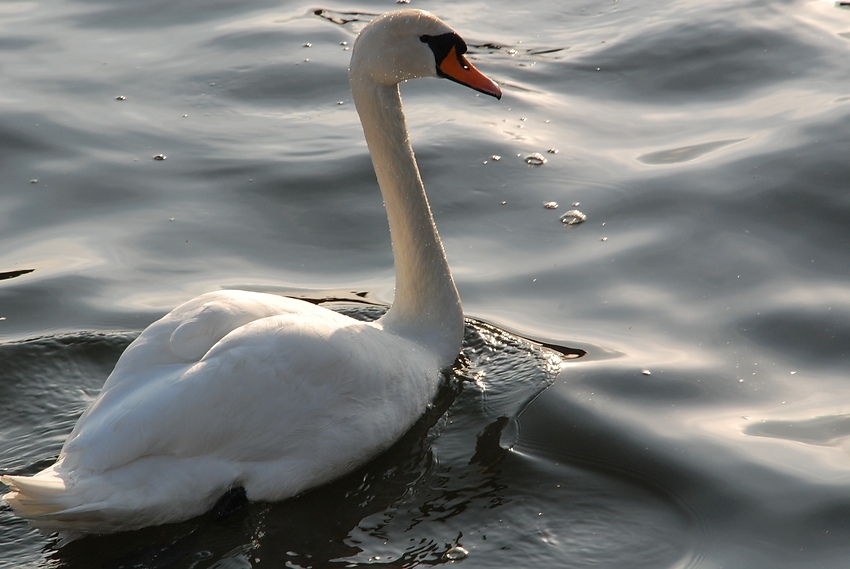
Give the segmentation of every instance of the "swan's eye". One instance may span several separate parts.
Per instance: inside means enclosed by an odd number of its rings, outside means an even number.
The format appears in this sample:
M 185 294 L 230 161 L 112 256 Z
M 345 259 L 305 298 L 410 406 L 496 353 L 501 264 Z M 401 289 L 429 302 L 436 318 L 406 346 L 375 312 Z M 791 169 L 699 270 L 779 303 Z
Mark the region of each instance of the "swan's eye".
M 439 69 L 443 61 L 454 48 L 459 60 L 462 55 L 467 52 L 467 46 L 463 39 L 455 33 L 450 32 L 436 36 L 424 35 L 420 36 L 420 41 L 427 44 L 431 49 L 434 54 L 437 68 Z

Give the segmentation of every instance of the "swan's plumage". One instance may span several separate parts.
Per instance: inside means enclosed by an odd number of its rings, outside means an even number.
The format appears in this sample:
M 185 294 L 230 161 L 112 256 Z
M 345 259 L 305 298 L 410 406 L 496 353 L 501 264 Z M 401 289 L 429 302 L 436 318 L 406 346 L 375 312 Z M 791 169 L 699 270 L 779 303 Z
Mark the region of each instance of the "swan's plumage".
M 463 328 L 461 306 L 430 212 L 408 138 L 398 94 L 398 81 L 437 74 L 441 59 L 430 38 L 441 35 L 441 50 L 450 53 L 452 79 L 497 96 L 498 88 L 461 58 L 466 46 L 443 22 L 424 12 L 407 10 L 379 17 L 359 35 L 352 58 L 351 84 L 390 221 L 397 277 L 396 299 L 385 317 L 367 324 L 312 304 L 270 294 L 236 291 L 213 292 L 184 303 L 146 329 L 124 352 L 95 402 L 82 416 L 67 439 L 56 464 L 33 476 L 3 476 L 2 481 L 12 489 L 3 499 L 42 532 L 58 531 L 67 540 L 89 533 L 105 533 L 186 519 L 205 512 L 230 488 L 242 486 L 251 500 L 280 500 L 343 475 L 388 447 L 416 421 L 437 392 L 441 370 L 452 363 L 459 351 Z

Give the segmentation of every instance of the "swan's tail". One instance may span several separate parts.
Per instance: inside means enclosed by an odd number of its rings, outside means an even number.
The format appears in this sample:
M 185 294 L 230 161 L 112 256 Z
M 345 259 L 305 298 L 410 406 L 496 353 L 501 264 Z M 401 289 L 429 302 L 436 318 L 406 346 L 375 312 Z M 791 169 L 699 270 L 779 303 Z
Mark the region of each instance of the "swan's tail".
M 208 511 L 241 474 L 227 461 L 194 457 L 183 461 L 169 456 L 149 456 L 113 470 L 102 472 L 68 472 L 62 460 L 33 476 L 0 475 L 0 481 L 11 490 L 1 498 L 22 518 L 45 535 L 59 533 L 59 547 L 88 534 L 107 534 L 185 520 Z
M 1 498 L 10 506 L 17 515 L 25 519 L 35 528 L 47 535 L 58 532 L 61 539 L 60 546 L 84 535 L 77 530 L 82 520 L 84 526 L 100 517 L 97 504 L 79 505 L 79 497 L 68 491 L 64 480 L 52 470 L 45 470 L 34 476 L 13 476 L 9 475 L 0 477 L 0 481 L 12 490 Z

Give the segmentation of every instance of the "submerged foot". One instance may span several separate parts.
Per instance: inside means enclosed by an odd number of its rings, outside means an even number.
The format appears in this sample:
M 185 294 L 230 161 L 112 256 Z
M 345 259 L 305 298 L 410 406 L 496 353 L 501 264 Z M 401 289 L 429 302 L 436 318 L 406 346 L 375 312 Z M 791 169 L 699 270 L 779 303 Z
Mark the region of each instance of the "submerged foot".
M 245 490 L 242 486 L 229 489 L 216 503 L 211 510 L 211 516 L 212 520 L 216 521 L 226 517 L 234 513 L 243 507 L 248 503 L 247 495 Z

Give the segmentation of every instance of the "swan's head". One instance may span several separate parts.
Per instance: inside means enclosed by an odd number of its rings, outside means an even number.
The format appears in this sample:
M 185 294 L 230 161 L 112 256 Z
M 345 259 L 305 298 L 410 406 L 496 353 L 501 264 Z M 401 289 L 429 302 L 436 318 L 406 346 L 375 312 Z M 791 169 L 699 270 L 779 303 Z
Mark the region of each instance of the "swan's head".
M 444 77 L 496 98 L 501 98 L 501 90 L 494 82 L 474 68 L 464 56 L 467 49 L 466 43 L 453 29 L 430 13 L 418 10 L 402 10 L 381 15 L 363 28 L 355 42 L 351 60 L 350 75 L 352 82 L 366 80 L 379 85 L 392 86 L 409 79 L 424 77 Z

